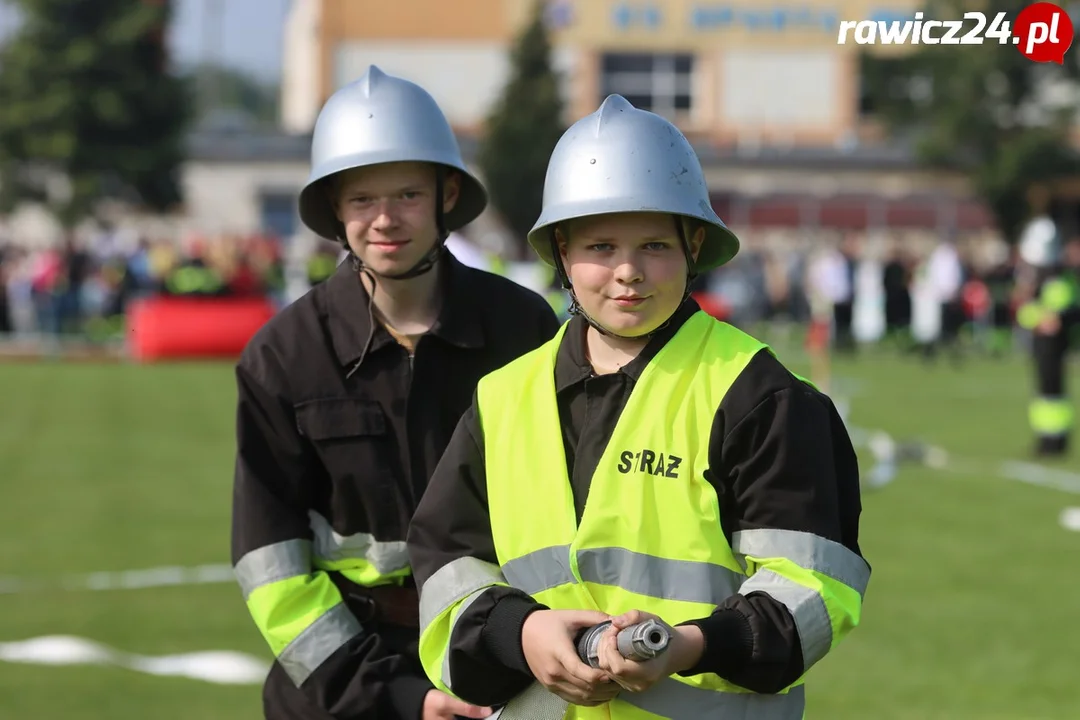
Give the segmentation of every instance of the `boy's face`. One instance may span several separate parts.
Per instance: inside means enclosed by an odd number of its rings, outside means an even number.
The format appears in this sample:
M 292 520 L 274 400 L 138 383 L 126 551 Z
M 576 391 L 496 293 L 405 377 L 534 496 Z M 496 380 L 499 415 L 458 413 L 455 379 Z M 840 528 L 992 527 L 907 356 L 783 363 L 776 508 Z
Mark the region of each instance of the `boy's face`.
M 659 213 L 616 213 L 575 219 L 555 232 L 561 258 L 579 303 L 587 314 L 608 331 L 624 337 L 638 337 L 653 332 L 672 316 L 682 302 L 687 280 L 687 264 L 675 218 L 671 215 Z M 691 240 L 692 255 L 696 258 L 705 231 L 700 229 Z
M 406 272 L 416 265 L 434 246 L 438 233 L 435 208 L 436 170 L 431 164 L 417 162 L 383 164 L 344 171 L 333 179 L 331 197 L 335 213 L 344 226 L 348 244 L 360 260 L 378 274 L 391 276 Z M 460 178 L 452 172 L 445 178 L 442 202 L 445 214 L 454 207 L 459 197 Z

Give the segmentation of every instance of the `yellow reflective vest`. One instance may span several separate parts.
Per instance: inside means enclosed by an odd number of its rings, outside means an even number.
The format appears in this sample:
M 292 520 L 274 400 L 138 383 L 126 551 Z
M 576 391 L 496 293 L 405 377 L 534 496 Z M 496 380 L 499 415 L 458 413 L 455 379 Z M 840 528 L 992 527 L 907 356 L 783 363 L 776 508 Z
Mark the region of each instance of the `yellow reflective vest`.
M 595 472 L 580 527 L 577 522 L 564 453 L 554 383 L 554 361 L 567 325 L 549 343 L 481 379 L 476 393 L 482 429 L 490 520 L 498 566 L 467 557 L 451 562 L 432 575 L 422 588 L 420 657 L 430 679 L 440 690 L 454 692 L 447 654 L 457 615 L 489 587 L 501 585 L 516 587 L 552 609 L 595 609 L 614 616 L 633 609 L 654 613 L 672 625 L 708 616 L 733 593 L 766 592 L 791 611 L 800 639 L 807 671 L 858 624 L 870 569 L 863 559 L 838 543 L 807 533 L 772 528 L 735 532 L 730 546 L 722 529 L 717 493 L 705 477 L 710 433 L 715 414 L 728 389 L 764 344 L 700 311 L 693 315 L 646 367 L 633 390 Z M 643 693 L 624 692 L 600 708 L 566 707 L 565 719 L 740 718 L 799 720 L 805 711 L 802 680 L 776 695 L 755 694 L 711 673 L 688 677 L 670 676 Z M 522 694 L 550 702 L 535 685 Z
M 1041 284 L 1037 297 L 1021 306 L 1017 313 L 1017 323 L 1026 330 L 1033 330 L 1048 316 L 1061 316 L 1068 311 L 1080 305 L 1080 284 L 1072 274 L 1063 273 L 1046 278 Z M 1066 436 L 1072 431 L 1075 421 L 1073 403 L 1067 396 L 1040 396 L 1030 402 L 1028 410 L 1029 425 L 1037 437 L 1054 438 Z M 1069 333 L 1070 329 L 1067 324 L 1060 332 Z M 1069 339 L 1067 335 L 1064 340 L 1066 346 Z
M 1020 326 L 1028 330 L 1033 329 L 1048 315 L 1058 315 L 1070 308 L 1080 303 L 1080 287 L 1075 279 L 1069 275 L 1060 275 L 1046 279 L 1041 285 L 1037 298 L 1023 304 L 1017 311 L 1017 321 Z

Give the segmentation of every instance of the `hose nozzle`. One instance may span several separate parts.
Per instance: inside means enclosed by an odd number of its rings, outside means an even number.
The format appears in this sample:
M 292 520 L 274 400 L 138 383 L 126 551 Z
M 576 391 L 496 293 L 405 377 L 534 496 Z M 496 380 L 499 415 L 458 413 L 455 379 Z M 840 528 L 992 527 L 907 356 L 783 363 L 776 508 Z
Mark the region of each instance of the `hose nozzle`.
M 671 639 L 671 631 L 667 626 L 653 619 L 624 628 L 617 634 L 617 646 L 620 653 L 626 659 L 642 662 L 653 658 L 666 651 Z M 582 662 L 593 667 L 598 667 L 598 646 L 600 638 L 611 623 L 606 621 L 580 632 L 576 642 L 577 652 Z

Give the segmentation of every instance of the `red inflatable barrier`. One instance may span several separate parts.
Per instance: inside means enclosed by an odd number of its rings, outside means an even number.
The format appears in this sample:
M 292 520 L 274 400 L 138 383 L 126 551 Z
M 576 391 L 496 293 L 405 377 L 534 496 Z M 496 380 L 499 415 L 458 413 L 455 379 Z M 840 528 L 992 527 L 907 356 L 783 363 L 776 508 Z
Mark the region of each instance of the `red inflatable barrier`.
M 701 292 L 695 292 L 691 296 L 699 305 L 703 311 L 717 319 L 723 321 L 727 321 L 729 314 L 729 308 L 720 297 L 709 293 Z
M 239 355 L 249 340 L 275 313 L 275 307 L 265 298 L 203 298 L 158 296 L 137 301 L 129 309 L 127 321 L 129 351 L 134 359 L 144 362 L 173 359 L 233 358 Z

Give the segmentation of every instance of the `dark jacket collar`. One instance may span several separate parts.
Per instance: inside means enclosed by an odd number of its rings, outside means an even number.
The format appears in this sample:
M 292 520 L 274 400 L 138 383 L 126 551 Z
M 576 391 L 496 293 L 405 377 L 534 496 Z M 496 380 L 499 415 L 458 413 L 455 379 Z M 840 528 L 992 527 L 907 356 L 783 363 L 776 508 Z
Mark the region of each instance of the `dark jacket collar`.
M 556 356 L 555 379 L 556 393 L 591 377 L 594 373 L 586 353 L 585 334 L 589 324 L 580 316 L 575 314 L 570 321 Z M 700 306 L 692 299 L 688 298 L 676 311 L 666 325 L 661 327 L 650 339 L 645 348 L 629 363 L 619 370 L 636 382 L 644 369 L 652 359 L 678 331 L 692 315 L 700 310 Z
M 370 298 L 350 259 L 345 259 L 325 282 L 325 312 L 335 354 L 342 365 L 349 365 L 359 358 L 371 329 L 369 308 Z M 442 298 L 442 307 L 438 318 L 428 334 L 437 337 L 454 346 L 465 348 L 478 348 L 485 344 L 485 335 L 479 310 L 481 306 L 474 294 L 478 284 L 469 277 L 478 272 L 462 264 L 447 250 L 432 272 L 440 273 L 439 291 Z M 393 344 L 394 340 L 381 324 L 375 321 L 375 332 L 369 352 L 373 353 L 383 347 Z

